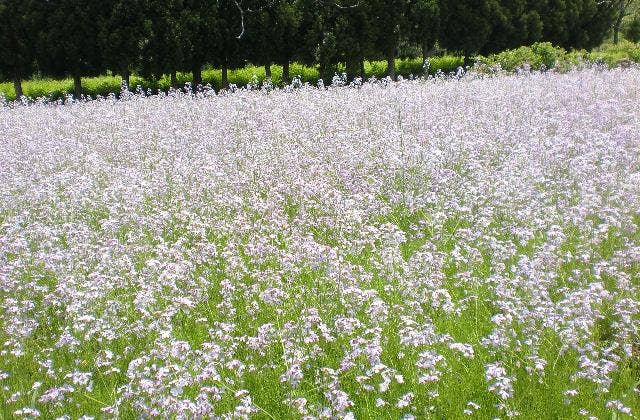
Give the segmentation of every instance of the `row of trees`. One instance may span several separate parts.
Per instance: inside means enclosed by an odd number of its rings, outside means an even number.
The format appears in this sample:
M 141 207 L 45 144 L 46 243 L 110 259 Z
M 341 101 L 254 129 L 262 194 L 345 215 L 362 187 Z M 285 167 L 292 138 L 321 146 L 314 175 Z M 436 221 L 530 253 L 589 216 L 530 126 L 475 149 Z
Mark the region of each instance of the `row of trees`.
M 395 77 L 393 63 L 400 51 L 414 51 L 427 58 L 435 46 L 467 55 L 493 52 L 543 40 L 568 48 L 590 48 L 599 45 L 618 20 L 630 0 L 0 0 L 0 76 L 13 80 L 17 95 L 22 95 L 21 80 L 37 71 L 46 76 L 73 76 L 76 96 L 82 94 L 81 77 L 110 71 L 120 74 L 128 84 L 130 72 L 135 71 L 149 78 L 171 75 L 173 84 L 177 84 L 176 71 L 192 72 L 194 87 L 201 83 L 203 66 L 209 64 L 221 69 L 223 86 L 227 85 L 227 69 L 251 63 L 264 66 L 269 77 L 271 63 L 283 65 L 283 79 L 289 80 L 289 63 L 294 60 L 307 64 L 319 64 L 322 78 L 331 77 L 338 63 L 344 63 L 349 75 L 364 74 L 364 59 L 387 59 L 389 76 Z

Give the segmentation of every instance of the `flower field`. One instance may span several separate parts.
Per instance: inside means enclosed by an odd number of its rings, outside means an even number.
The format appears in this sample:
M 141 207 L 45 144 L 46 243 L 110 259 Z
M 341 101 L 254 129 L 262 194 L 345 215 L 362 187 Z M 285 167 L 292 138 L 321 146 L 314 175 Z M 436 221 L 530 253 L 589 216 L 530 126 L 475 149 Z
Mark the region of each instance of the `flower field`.
M 364 84 L 354 87 L 311 88 L 143 97 L 0 108 L 0 418 L 391 418 L 631 418 L 640 414 L 640 68 L 607 70 L 593 69 L 484 78 L 479 76 Z

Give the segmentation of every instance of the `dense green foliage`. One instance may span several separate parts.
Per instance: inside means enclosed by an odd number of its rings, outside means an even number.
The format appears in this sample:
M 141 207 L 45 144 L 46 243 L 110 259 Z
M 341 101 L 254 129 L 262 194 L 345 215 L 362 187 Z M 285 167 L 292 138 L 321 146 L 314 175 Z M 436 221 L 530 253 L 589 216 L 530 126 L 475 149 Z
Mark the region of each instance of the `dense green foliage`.
M 285 81 L 291 79 L 290 63 L 295 61 L 310 66 L 318 66 L 319 76 L 328 81 L 342 67 L 349 77 L 366 76 L 364 61 L 387 61 L 386 74 L 395 77 L 394 60 L 407 54 L 414 58 L 421 54 L 425 60 L 436 51 L 435 46 L 470 57 L 475 54 L 488 54 L 541 41 L 549 41 L 564 48 L 593 48 L 601 43 L 622 16 L 621 7 L 635 0 L 489 0 L 221 0 L 214 2 L 203 0 L 49 0 L 0 0 L 0 78 L 13 81 L 16 90 L 21 91 L 20 81 L 36 73 L 41 77 L 72 76 L 74 83 L 74 95 L 93 93 L 81 83 L 81 78 L 105 73 L 120 74 L 126 83 L 132 73 L 143 75 L 150 86 L 156 86 L 168 75 L 173 86 L 179 85 L 177 72 L 191 72 L 193 88 L 207 81 L 202 71 L 209 66 L 221 69 L 220 87 L 226 87 L 230 81 L 229 70 L 249 65 L 265 66 L 265 77 L 272 77 L 270 64 L 280 64 Z
M 495 69 L 498 65 L 501 70 L 510 71 L 526 67 L 536 70 L 553 68 L 560 71 L 587 63 L 602 63 L 612 67 L 628 64 L 632 62 L 640 63 L 640 44 L 628 42 L 621 42 L 616 45 L 606 45 L 591 51 L 581 50 L 573 50 L 569 52 L 560 47 L 555 47 L 550 43 L 536 43 L 530 46 L 524 46 L 516 49 L 506 50 L 496 54 L 476 57 L 476 69 L 481 71 Z
M 81 94 L 80 80 L 82 76 L 99 74 L 103 69 L 101 49 L 98 48 L 100 40 L 99 33 L 96 29 L 96 16 L 105 16 L 109 11 L 108 4 L 101 2 L 79 2 L 75 0 L 52 0 L 45 3 L 45 29 L 41 33 L 41 52 L 38 58 L 38 65 L 45 74 L 56 76 L 70 74 L 74 80 L 74 88 L 76 97 Z
M 627 39 L 632 42 L 640 42 L 640 16 L 637 16 L 627 22 L 624 28 L 624 34 Z
M 15 91 L 21 92 L 20 80 L 23 76 L 32 72 L 35 58 L 34 51 L 37 41 L 36 26 L 41 16 L 37 9 L 31 5 L 35 2 L 31 0 L 0 0 L 0 77 L 13 80 Z

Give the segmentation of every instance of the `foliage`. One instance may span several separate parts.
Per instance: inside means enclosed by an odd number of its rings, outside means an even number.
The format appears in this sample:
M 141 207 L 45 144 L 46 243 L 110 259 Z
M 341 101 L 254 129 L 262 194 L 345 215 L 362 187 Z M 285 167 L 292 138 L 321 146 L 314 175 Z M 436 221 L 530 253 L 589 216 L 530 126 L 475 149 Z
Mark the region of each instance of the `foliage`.
M 123 79 L 127 79 L 132 71 L 140 66 L 141 46 L 148 35 L 145 29 L 146 10 L 145 5 L 145 0 L 111 0 L 109 13 L 98 18 L 99 34 L 99 45 L 102 52 L 104 67 L 114 70 L 122 75 Z
M 520 47 L 516 49 L 506 50 L 497 54 L 493 54 L 486 57 L 480 56 L 476 58 L 476 62 L 490 66 L 499 65 L 501 69 L 508 71 L 512 71 L 527 65 L 536 70 L 540 69 L 543 67 L 549 69 L 556 67 L 559 62 L 563 62 L 565 58 L 566 52 L 563 48 L 555 47 L 550 43 L 536 43 L 532 45 Z
M 636 43 L 640 42 L 640 15 L 637 15 L 632 18 L 628 20 L 625 24 L 623 31 L 625 38 L 630 41 Z
M 145 38 L 142 44 L 140 73 L 148 79 L 157 80 L 165 74 L 173 74 L 184 67 L 185 57 L 184 36 L 181 32 L 179 15 L 182 8 L 182 2 L 178 0 L 147 0 L 146 18 L 144 24 Z
M 612 68 L 622 64 L 628 64 L 632 62 L 640 63 L 640 45 L 628 42 L 622 42 L 617 45 L 607 44 L 590 52 L 583 50 L 575 50 L 568 52 L 560 47 L 555 47 L 550 43 L 536 43 L 530 46 L 526 46 L 486 56 L 476 56 L 476 62 L 479 69 L 485 67 L 492 68 L 499 65 L 502 70 L 513 71 L 527 66 L 532 69 L 537 70 L 544 68 L 562 71 L 578 65 L 593 63 L 603 63 Z
M 617 11 L 614 2 L 595 0 L 543 0 L 534 2 L 534 8 L 542 18 L 543 27 L 542 34 L 542 39 L 565 48 L 590 49 L 600 45 L 609 33 L 617 15 Z
M 498 0 L 485 1 L 481 0 L 442 0 L 440 4 L 440 14 L 441 18 L 439 40 L 440 44 L 447 49 L 462 52 L 465 56 L 484 51 L 493 31 L 493 23 L 496 19 L 496 12 L 500 10 L 500 6 Z
M 586 55 L 588 60 L 596 62 L 605 62 L 609 67 L 614 67 L 622 64 L 627 65 L 632 62 L 640 63 L 640 44 L 622 41 L 617 45 L 611 44 L 607 44 L 599 48 L 595 49 Z
M 41 22 L 42 16 L 34 4 L 34 0 L 1 0 L 0 5 L 0 76 L 4 74 L 7 79 L 15 79 L 19 80 L 30 75 L 33 70 L 33 66 L 35 59 L 34 53 L 37 41 L 38 26 Z
M 100 74 L 103 68 L 103 57 L 99 48 L 99 33 L 96 29 L 96 17 L 106 15 L 106 3 L 95 1 L 79 2 L 75 0 L 50 0 L 45 3 L 46 23 L 41 33 L 41 38 L 39 44 L 39 68 L 45 74 L 55 76 L 71 75 L 78 76 L 84 76 Z

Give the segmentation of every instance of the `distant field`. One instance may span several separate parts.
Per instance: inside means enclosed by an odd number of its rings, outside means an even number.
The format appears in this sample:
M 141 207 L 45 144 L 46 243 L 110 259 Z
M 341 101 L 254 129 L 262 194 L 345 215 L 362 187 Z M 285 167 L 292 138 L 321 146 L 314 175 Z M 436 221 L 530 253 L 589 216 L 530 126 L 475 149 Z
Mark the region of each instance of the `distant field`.
M 632 418 L 640 413 L 640 69 L 625 69 L 535 73 L 484 78 L 472 73 L 457 80 L 442 78 L 319 89 L 243 91 L 223 96 L 179 94 L 50 105 L 0 107 L 0 418 L 147 418 L 447 418 Z

